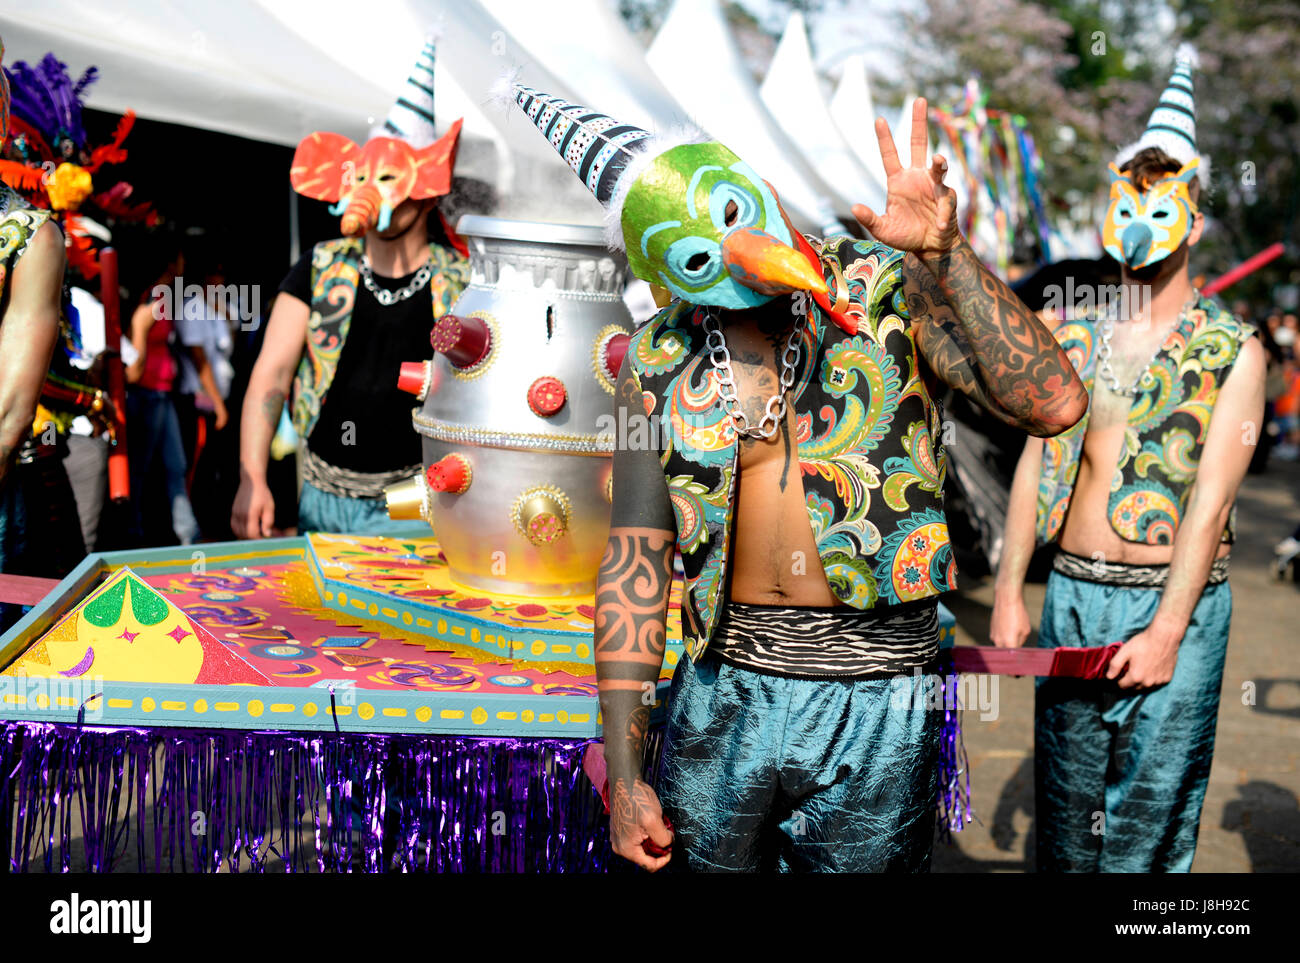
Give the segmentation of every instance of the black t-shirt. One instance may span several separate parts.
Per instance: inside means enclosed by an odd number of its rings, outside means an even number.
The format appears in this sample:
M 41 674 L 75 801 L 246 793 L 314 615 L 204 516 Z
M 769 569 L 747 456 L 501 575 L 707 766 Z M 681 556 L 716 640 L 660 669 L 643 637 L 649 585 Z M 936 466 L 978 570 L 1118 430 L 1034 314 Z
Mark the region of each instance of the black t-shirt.
M 400 367 L 403 361 L 423 361 L 433 356 L 429 338 L 433 324 L 432 297 L 429 285 L 408 298 L 385 307 L 359 280 L 349 329 L 335 373 L 307 444 L 312 452 L 332 466 L 376 474 L 421 463 L 421 442 L 411 423 L 411 410 L 419 404 L 415 397 L 396 388 Z M 279 289 L 311 306 L 311 251 L 306 252 L 292 268 Z M 388 290 L 400 290 L 414 279 L 416 271 L 404 277 L 393 279 L 374 274 L 375 285 Z

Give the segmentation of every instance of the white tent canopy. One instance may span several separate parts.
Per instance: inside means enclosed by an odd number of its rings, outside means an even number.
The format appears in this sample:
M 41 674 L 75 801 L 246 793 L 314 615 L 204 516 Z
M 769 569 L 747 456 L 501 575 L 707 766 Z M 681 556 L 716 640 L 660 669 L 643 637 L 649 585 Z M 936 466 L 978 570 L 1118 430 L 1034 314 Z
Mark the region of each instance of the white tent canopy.
M 664 86 L 646 61 L 644 46 L 626 29 L 611 0 L 565 0 L 562 16 L 537 16 L 537 0 L 480 0 L 485 8 L 505 25 L 527 24 L 527 31 L 519 36 L 524 48 L 507 54 L 522 67 L 520 81 L 541 88 L 534 75 L 534 65 L 539 65 L 561 80 L 572 92 L 577 103 L 652 132 L 663 132 L 690 122 L 689 113 Z
M 763 105 L 716 0 L 677 0 L 647 53 L 647 61 L 664 85 L 710 134 L 736 152 L 775 187 L 789 215 L 804 227 L 826 230 L 833 225 L 836 213 L 851 217 L 848 208 L 805 162 L 799 151 Z
M 373 119 L 385 116 L 432 26 L 442 29 L 435 78 L 438 125 L 441 130 L 457 117 L 465 117 L 457 174 L 485 181 L 498 191 L 500 216 L 592 223 L 600 222 L 601 209 L 531 124 L 488 102 L 491 82 L 510 65 L 505 52 L 516 45 L 509 31 L 475 1 L 390 0 L 379 15 L 359 15 L 356 5 L 335 0 L 168 0 L 162 3 L 92 2 L 88 0 L 0 0 L 0 33 L 6 44 L 6 61 L 35 60 L 53 50 L 75 75 L 93 63 L 101 73 L 85 98 L 89 107 L 118 112 L 131 108 L 144 118 L 181 124 L 291 146 L 313 130 L 331 130 L 364 141 Z M 557 78 L 538 67 L 529 73 L 533 83 L 563 97 L 573 95 Z
M 829 111 L 836 128 L 855 156 L 877 184 L 885 184 L 887 180 L 874 127 L 877 116 L 866 73 L 865 60 L 861 54 L 854 54 L 845 59 L 839 83 L 829 105 Z
M 796 11 L 790 17 L 760 91 L 763 102 L 801 150 L 809 163 L 832 187 L 844 204 L 864 203 L 878 211 L 883 210 L 885 199 L 884 183 L 873 178 L 841 137 L 824 100 L 812 60 L 804 17 Z

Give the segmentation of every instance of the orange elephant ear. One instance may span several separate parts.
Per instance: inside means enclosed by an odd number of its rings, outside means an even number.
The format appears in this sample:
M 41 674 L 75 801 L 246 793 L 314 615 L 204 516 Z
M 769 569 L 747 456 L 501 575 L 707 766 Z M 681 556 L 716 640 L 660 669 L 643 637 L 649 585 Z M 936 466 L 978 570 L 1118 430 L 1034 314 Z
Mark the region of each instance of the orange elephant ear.
M 458 119 L 442 137 L 427 147 L 415 152 L 418 167 L 416 180 L 410 194 L 412 199 L 423 199 L 441 196 L 449 193 L 463 119 Z
M 315 132 L 302 140 L 297 148 L 291 165 L 290 178 L 293 188 L 299 193 L 310 198 L 332 202 L 338 201 L 341 195 L 342 183 L 346 162 L 355 159 L 360 152 L 358 145 L 345 136 L 328 132 Z

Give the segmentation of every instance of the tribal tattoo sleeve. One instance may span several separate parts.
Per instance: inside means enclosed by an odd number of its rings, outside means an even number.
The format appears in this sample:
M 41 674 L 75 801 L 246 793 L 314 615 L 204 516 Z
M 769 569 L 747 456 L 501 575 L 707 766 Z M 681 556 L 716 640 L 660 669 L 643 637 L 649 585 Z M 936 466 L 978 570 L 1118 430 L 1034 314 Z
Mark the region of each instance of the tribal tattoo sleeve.
M 952 251 L 926 262 L 909 253 L 904 267 L 906 301 L 915 329 L 917 347 L 937 376 L 1005 422 L 1037 436 L 1052 436 L 1072 426 L 1086 412 L 1088 394 L 1056 339 L 1008 287 L 981 263 L 964 239 Z
M 658 439 L 656 431 L 629 431 L 626 437 L 617 438 L 613 460 L 613 496 L 610 534 L 597 579 L 595 634 L 595 663 L 601 708 L 606 761 L 612 800 L 635 799 L 635 783 L 642 770 L 644 743 L 666 644 L 666 618 L 676 534 L 674 517 L 657 448 L 628 444 L 642 438 Z M 646 418 L 640 387 L 626 360 L 620 376 L 615 415 L 617 424 L 633 425 L 636 418 Z

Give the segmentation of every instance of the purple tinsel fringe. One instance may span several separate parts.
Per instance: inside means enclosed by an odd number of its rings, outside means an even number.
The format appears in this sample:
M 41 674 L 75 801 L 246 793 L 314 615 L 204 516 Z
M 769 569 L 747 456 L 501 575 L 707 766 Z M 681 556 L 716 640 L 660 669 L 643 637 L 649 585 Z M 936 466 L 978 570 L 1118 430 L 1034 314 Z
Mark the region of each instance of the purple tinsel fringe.
M 89 727 L 31 722 L 0 722 L 0 838 L 10 871 L 266 871 L 601 872 L 616 867 L 608 846 L 608 822 L 598 795 L 581 768 L 588 740 Z M 655 728 L 648 737 L 646 757 L 657 768 L 663 733 Z
M 960 831 L 972 820 L 969 763 L 964 744 L 960 718 L 961 710 L 958 687 L 958 674 L 949 666 L 943 674 L 943 721 L 941 729 L 937 797 L 939 836 L 946 841 L 951 841 L 951 833 Z

